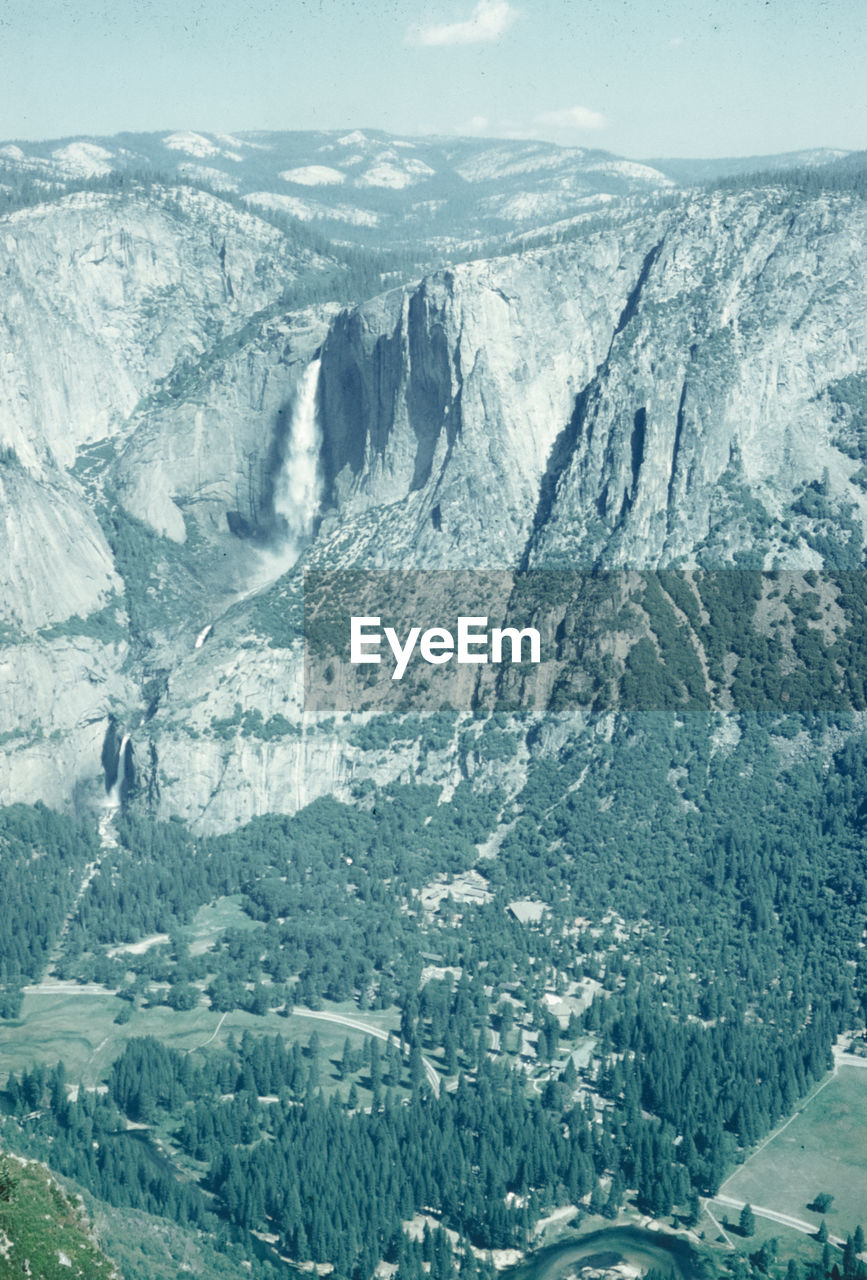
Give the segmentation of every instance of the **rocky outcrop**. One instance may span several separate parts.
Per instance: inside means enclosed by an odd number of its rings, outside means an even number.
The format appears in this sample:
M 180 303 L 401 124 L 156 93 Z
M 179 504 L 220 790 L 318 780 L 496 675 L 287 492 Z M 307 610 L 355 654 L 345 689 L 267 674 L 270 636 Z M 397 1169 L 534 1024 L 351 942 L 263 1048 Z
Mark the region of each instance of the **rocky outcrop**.
M 127 665 L 128 647 L 123 641 L 108 642 L 70 630 L 67 634 L 4 645 L 0 653 L 0 793 L 4 803 L 41 801 L 61 811 L 73 804 L 97 808 L 105 798 L 102 746 L 113 715 L 124 717 L 139 707 L 141 692 Z
M 214 443 L 235 436 L 223 418 L 195 461 L 183 413 L 172 417 L 202 360 L 261 309 L 273 303 L 302 272 L 319 268 L 322 260 L 273 227 L 200 191 L 137 187 L 113 194 L 84 192 L 8 215 L 0 228 L 0 273 L 4 280 L 4 304 L 0 324 L 0 457 L 2 642 L 0 653 L 0 798 L 38 800 L 63 808 L 84 788 L 98 800 L 103 792 L 101 748 L 111 717 L 138 718 L 144 709 L 139 682 L 150 677 L 146 668 L 132 666 L 123 574 L 139 570 L 128 553 L 119 570 L 96 511 L 110 509 L 103 487 L 115 442 L 143 421 L 164 446 L 159 405 L 170 421 L 172 442 L 149 467 L 147 456 L 112 479 L 123 490 L 130 488 L 132 513 L 153 518 L 158 531 L 183 532 L 183 517 L 171 499 L 179 492 L 192 501 L 207 498 L 216 470 L 223 470 L 223 522 L 250 446 L 249 434 L 221 451 Z M 267 457 L 273 431 L 270 421 L 256 447 Z M 188 481 L 192 471 L 202 480 L 202 492 Z M 78 451 L 92 441 L 101 442 L 83 457 Z M 133 412 L 145 400 L 152 414 Z
M 0 528 L 0 622 L 9 632 L 23 637 L 75 615 L 83 618 L 99 611 L 124 590 L 102 530 L 79 487 L 63 473 L 53 468 L 34 478 L 13 459 L 0 464 L 0 509 L 4 513 Z
M 822 485 L 828 519 L 851 505 L 850 518 L 863 528 L 867 512 L 867 493 L 852 477 L 860 463 L 841 447 L 840 416 L 831 389 L 867 362 L 867 265 L 863 254 L 867 217 L 863 203 L 840 197 L 803 202 L 781 192 L 695 199 L 673 222 L 649 265 L 628 317 L 615 335 L 605 361 L 579 398 L 550 500 L 530 548 L 528 562 L 627 565 L 729 563 L 740 554 L 771 567 L 822 563 L 808 545 L 816 524 L 794 507 L 805 485 Z M 850 568 L 862 564 L 860 532 L 842 531 Z

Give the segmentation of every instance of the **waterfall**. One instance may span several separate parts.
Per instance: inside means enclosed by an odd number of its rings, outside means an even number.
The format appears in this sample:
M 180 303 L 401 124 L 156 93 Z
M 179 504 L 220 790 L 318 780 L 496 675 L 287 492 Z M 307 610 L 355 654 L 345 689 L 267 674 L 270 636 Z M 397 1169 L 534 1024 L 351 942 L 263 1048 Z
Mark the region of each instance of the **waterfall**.
M 131 736 L 126 732 L 122 738 L 118 755 L 116 780 L 108 791 L 105 802 L 107 807 L 116 808 L 121 806 L 123 788 L 126 778 L 126 757 L 127 747 Z
M 301 379 L 290 426 L 285 457 L 274 491 L 274 512 L 285 521 L 286 529 L 282 551 L 288 556 L 290 565 L 294 563 L 310 539 L 321 499 L 321 476 L 319 468 L 321 437 L 317 403 L 321 358 L 316 358 L 308 366 Z

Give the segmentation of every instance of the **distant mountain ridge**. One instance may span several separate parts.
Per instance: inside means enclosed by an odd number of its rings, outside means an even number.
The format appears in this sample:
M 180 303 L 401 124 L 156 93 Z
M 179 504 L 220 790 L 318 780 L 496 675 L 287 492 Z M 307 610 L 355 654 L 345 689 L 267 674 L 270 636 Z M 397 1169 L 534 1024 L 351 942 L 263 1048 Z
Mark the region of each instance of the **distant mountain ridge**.
M 650 159 L 643 162 L 670 177 L 678 184 L 699 184 L 724 178 L 773 171 L 782 171 L 804 167 L 817 167 L 842 161 L 854 153 L 842 149 L 828 148 L 812 148 L 789 152 L 742 157 L 732 157 L 707 159 L 673 158 Z
M 525 231 L 577 215 L 602 211 L 618 201 L 752 172 L 831 164 L 850 154 L 838 149 L 818 149 L 740 159 L 634 161 L 603 150 L 560 146 L 544 141 L 455 137 L 399 137 L 376 130 L 353 129 L 345 131 L 245 132 L 233 134 L 180 130 L 107 136 L 87 135 L 37 142 L 0 142 L 0 188 L 26 180 L 41 187 L 124 174 L 147 174 L 202 184 L 214 191 L 233 196 L 252 209 L 283 213 L 334 237 L 363 244 L 453 245 L 457 241 Z
M 407 239 L 488 233 L 554 220 L 586 207 L 600 207 L 614 198 L 670 188 L 673 181 L 659 170 L 598 150 L 559 147 L 545 142 L 434 137 L 400 138 L 374 130 L 222 134 L 184 130 L 105 137 L 87 136 L 36 143 L 10 142 L 0 145 L 0 175 L 26 176 L 40 184 L 134 172 L 151 173 L 200 182 L 217 191 L 231 193 L 253 207 L 277 210 L 333 233 L 368 241 L 395 232 Z

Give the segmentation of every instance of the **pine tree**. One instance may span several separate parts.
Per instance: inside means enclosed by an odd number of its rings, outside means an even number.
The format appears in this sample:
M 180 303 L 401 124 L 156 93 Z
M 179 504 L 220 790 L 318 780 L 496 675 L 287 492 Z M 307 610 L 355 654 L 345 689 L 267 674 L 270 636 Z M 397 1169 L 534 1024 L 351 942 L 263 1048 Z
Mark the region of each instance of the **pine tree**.
M 16 1185 L 18 1180 L 10 1162 L 5 1156 L 0 1156 L 0 1202 L 9 1202 L 13 1199 Z
M 349 1037 L 345 1037 L 339 1069 L 339 1075 L 341 1080 L 345 1080 L 352 1071 L 353 1054 Z
M 611 1181 L 608 1197 L 605 1205 L 603 1211 L 605 1217 L 612 1219 L 616 1218 L 621 1207 L 625 1188 L 623 1178 L 619 1173 L 615 1173 Z
M 854 1279 L 857 1273 L 857 1252 L 852 1234 L 847 1237 L 843 1258 L 843 1274 L 849 1280 L 850 1277 Z
M 417 1042 L 414 1042 L 410 1050 L 409 1061 L 409 1068 L 411 1086 L 414 1092 L 421 1086 L 425 1078 L 424 1066 L 421 1051 Z
M 687 1226 L 694 1227 L 699 1221 L 701 1214 L 701 1208 L 698 1194 L 694 1190 L 689 1193 L 687 1204 L 687 1212 L 685 1220 Z M 796 1276 L 790 1280 L 799 1280 Z

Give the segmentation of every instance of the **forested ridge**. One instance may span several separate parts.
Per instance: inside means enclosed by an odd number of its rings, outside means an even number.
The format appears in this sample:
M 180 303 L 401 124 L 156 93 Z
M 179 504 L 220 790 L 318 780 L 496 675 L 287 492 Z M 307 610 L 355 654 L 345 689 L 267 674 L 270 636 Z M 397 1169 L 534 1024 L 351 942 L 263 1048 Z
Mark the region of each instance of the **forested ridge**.
M 57 938 L 65 918 L 73 904 L 85 866 L 95 857 L 98 845 L 92 825 L 74 822 L 39 805 L 32 807 L 21 804 L 0 810 L 0 924 L 0 1018 L 14 1017 L 20 1008 L 20 989 L 24 983 L 37 980 L 43 970 L 49 950 Z

